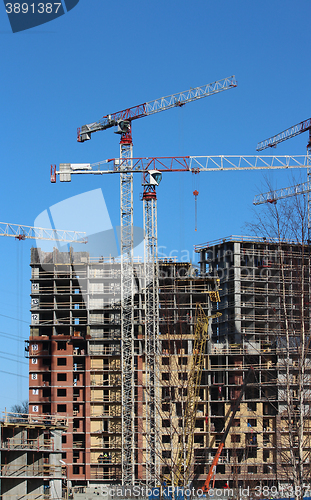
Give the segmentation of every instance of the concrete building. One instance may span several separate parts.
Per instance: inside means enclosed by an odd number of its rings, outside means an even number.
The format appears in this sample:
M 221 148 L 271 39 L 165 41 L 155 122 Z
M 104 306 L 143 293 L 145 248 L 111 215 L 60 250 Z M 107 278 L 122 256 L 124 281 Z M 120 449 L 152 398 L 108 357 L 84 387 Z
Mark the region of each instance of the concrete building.
M 208 416 L 208 440 L 205 451 L 210 462 L 223 431 L 233 400 L 237 398 L 249 367 L 253 366 L 253 371 L 226 443 L 216 475 L 216 486 L 228 482 L 230 486 L 275 486 L 284 496 L 293 476 L 293 462 L 302 463 L 302 474 L 307 483 L 310 476 L 310 462 L 309 457 L 311 446 L 310 420 L 311 388 L 311 355 L 309 346 L 311 286 L 310 269 L 310 248 L 291 242 L 279 243 L 258 238 L 229 237 L 218 241 L 197 246 L 196 251 L 200 254 L 200 276 L 212 276 L 217 274 L 220 279 L 220 291 L 221 301 L 216 307 L 222 314 L 217 324 L 211 325 L 213 330 L 208 359 L 209 368 L 207 372 L 208 404 L 206 411 Z
M 157 376 L 158 404 L 155 426 L 158 439 L 157 460 L 158 482 L 168 477 L 176 462 L 181 440 L 187 450 L 183 419 L 193 347 L 197 303 L 201 304 L 207 314 L 221 312 L 223 316 L 210 322 L 210 337 L 205 350 L 204 363 L 195 422 L 192 478 L 196 487 L 202 486 L 249 367 L 253 369 L 216 470 L 215 486 L 287 486 L 290 463 L 289 426 L 296 429 L 291 439 L 298 444 L 300 383 L 301 323 L 308 332 L 311 321 L 306 311 L 311 300 L 309 258 L 297 244 L 281 244 L 258 239 L 231 237 L 209 244 L 200 245 L 196 249 L 200 257 L 200 272 L 188 263 L 161 260 L 159 281 L 160 315 L 159 351 Z M 87 252 L 47 253 L 32 248 L 31 260 L 32 274 L 32 322 L 29 342 L 30 382 L 30 413 L 55 414 L 70 418 L 68 431 L 63 436 L 63 458 L 73 488 L 96 487 L 121 484 L 122 425 L 121 410 L 120 278 L 120 263 L 112 259 L 91 259 Z M 145 481 L 145 451 L 148 438 L 145 432 L 144 295 L 140 283 L 141 264 L 137 263 L 134 323 L 135 365 L 135 480 L 139 485 Z M 309 423 L 311 359 L 307 348 L 304 355 L 304 446 L 308 453 L 311 433 Z M 288 419 L 286 394 L 290 376 L 291 424 Z M 220 279 L 220 303 L 213 301 L 217 292 L 217 279 Z M 301 276 L 303 276 L 303 304 L 301 309 Z M 308 470 L 309 459 L 305 458 L 304 471 Z M 286 313 L 287 330 L 284 326 L 284 304 Z M 286 338 L 291 347 L 286 350 Z M 281 296 L 285 290 L 286 300 Z M 292 368 L 288 371 L 288 360 Z
M 91 259 L 86 252 L 59 253 L 56 249 L 51 254 L 32 248 L 31 259 L 31 291 L 32 317 L 29 344 L 29 389 L 30 413 L 56 414 L 70 417 L 68 432 L 64 433 L 62 440 L 63 452 L 62 458 L 67 466 L 68 477 L 73 487 L 97 484 L 121 484 L 121 457 L 122 449 L 121 408 L 120 283 L 120 264 L 113 259 Z M 160 262 L 160 353 L 171 353 L 184 359 L 179 372 L 186 370 L 185 356 L 190 356 L 196 303 L 200 302 L 207 307 L 209 292 L 213 287 L 214 280 L 199 278 L 190 263 L 176 263 L 171 260 Z M 137 262 L 137 292 L 135 298 L 134 331 L 135 341 L 136 428 L 135 441 L 135 476 L 138 482 L 144 482 L 146 465 L 145 452 L 147 438 L 144 429 L 145 410 L 144 361 L 144 299 L 138 276 L 143 267 Z M 157 469 L 160 482 L 162 471 L 162 450 Z M 162 428 L 156 431 L 162 433 Z M 162 406 L 158 408 L 160 414 Z
M 65 497 L 66 485 L 66 472 L 61 460 L 62 453 L 61 448 L 62 433 L 67 430 L 67 419 L 63 419 L 49 416 L 15 415 L 17 414 L 6 414 L 0 422 L 1 440 L 0 444 L 1 464 L 0 482 L 1 486 L 1 499 L 5 500 L 38 499 L 45 499 L 58 500 Z

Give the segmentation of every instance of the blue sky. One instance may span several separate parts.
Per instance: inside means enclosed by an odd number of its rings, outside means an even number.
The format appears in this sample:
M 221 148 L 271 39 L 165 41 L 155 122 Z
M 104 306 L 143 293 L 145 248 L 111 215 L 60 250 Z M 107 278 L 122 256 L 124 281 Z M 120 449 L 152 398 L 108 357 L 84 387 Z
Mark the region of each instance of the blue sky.
M 45 25 L 12 35 L 4 6 L 0 5 L 1 115 L 0 127 L 2 175 L 1 221 L 32 225 L 40 213 L 67 198 L 101 187 L 113 227 L 119 225 L 119 179 L 117 175 L 102 177 L 91 176 L 73 177 L 72 182 L 54 185 L 49 182 L 49 165 L 64 162 L 92 162 L 119 156 L 118 137 L 110 130 L 94 134 L 91 141 L 80 145 L 76 141 L 77 127 L 124 108 L 233 75 L 237 77 L 238 87 L 176 109 L 135 121 L 133 125 L 134 156 L 214 155 L 223 154 L 255 154 L 257 142 L 310 117 L 309 93 L 310 71 L 308 48 L 310 44 L 310 0 L 279 0 L 254 2 L 250 0 L 225 0 L 218 2 L 207 0 L 134 0 L 130 1 L 80 0 L 79 4 L 67 14 Z M 222 172 L 193 175 L 187 173 L 165 175 L 158 191 L 158 228 L 159 244 L 168 255 L 173 251 L 178 255 L 192 254 L 193 245 L 232 234 L 244 234 L 243 223 L 252 219 L 252 199 L 260 190 L 263 180 L 263 172 Z M 0 238 L 0 253 L 2 268 L 0 313 L 1 369 L 0 410 L 28 397 L 27 362 L 23 357 L 23 341 L 29 335 L 30 241 L 18 242 L 11 238 Z M 305 154 L 308 134 L 303 134 L 278 146 L 274 154 Z M 139 199 L 140 178 L 135 178 L 135 225 L 142 226 L 142 204 Z M 269 176 L 278 188 L 292 184 L 287 172 L 275 171 Z M 194 189 L 198 189 L 198 231 L 194 232 Z

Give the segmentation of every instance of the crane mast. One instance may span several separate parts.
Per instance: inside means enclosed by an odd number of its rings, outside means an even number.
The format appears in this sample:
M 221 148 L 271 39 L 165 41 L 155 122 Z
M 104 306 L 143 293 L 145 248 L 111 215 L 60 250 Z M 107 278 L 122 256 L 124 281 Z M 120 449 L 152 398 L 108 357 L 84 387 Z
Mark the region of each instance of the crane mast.
M 129 171 L 132 166 L 131 159 L 133 155 L 133 144 L 130 130 L 121 137 L 120 146 L 120 155 L 123 161 L 123 165 L 120 174 L 120 184 L 121 202 L 120 207 L 121 217 L 121 236 L 120 240 L 121 252 L 121 340 L 122 398 L 122 440 L 123 444 L 122 463 L 122 476 L 124 485 L 129 485 L 134 484 L 135 472 L 135 455 L 134 457 L 135 445 L 134 441 L 135 433 L 135 419 L 134 421 L 135 407 L 134 356 L 134 284 L 133 261 L 133 174 Z
M 146 388 L 145 401 L 146 425 L 145 431 L 146 439 L 146 483 L 147 487 L 152 488 L 156 486 L 160 470 L 159 471 L 158 428 L 157 402 L 159 399 L 159 365 L 158 361 L 159 353 L 159 342 L 158 338 L 159 326 L 159 300 L 158 296 L 159 280 L 159 276 L 157 252 L 157 207 L 156 186 L 160 183 L 162 175 L 161 173 L 154 171 L 144 175 L 143 186 L 144 186 L 143 199 L 144 231 L 144 295 L 145 317 L 145 384 Z

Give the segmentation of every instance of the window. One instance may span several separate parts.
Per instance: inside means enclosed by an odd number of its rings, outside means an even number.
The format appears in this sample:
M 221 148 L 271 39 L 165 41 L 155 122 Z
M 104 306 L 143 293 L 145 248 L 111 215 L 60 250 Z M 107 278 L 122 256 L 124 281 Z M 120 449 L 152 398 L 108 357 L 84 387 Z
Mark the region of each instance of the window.
M 67 375 L 66 373 L 58 373 L 57 376 L 57 381 L 66 381 Z
M 162 458 L 171 458 L 171 450 L 162 450 Z
M 170 443 L 170 435 L 162 435 L 162 443 Z
M 188 380 L 188 373 L 184 372 L 179 372 L 178 375 L 179 380 Z
M 67 343 L 64 341 L 58 341 L 57 344 L 57 349 L 60 350 L 66 350 L 67 347 Z
M 231 442 L 234 443 L 239 443 L 241 440 L 241 436 L 238 434 L 232 434 L 231 437 Z
M 187 388 L 179 388 L 178 390 L 179 396 L 187 396 Z
M 178 360 L 178 364 L 181 365 L 187 365 L 188 360 L 187 357 L 179 357 Z
M 65 358 L 57 358 L 57 365 L 60 366 L 65 366 L 67 363 L 67 359 Z
M 66 444 L 67 440 L 66 438 L 68 437 L 66 435 L 62 435 L 62 443 L 65 444 Z
M 170 373 L 162 373 L 162 380 L 165 381 L 169 381 L 170 379 Z
M 66 389 L 57 389 L 57 396 L 60 397 L 66 397 Z
M 170 427 L 170 420 L 168 419 L 163 419 L 162 422 L 162 427 Z
M 61 413 L 65 413 L 66 411 L 66 405 L 64 404 L 58 404 L 57 407 L 57 412 Z
M 169 357 L 163 357 L 162 360 L 162 365 L 169 365 Z
M 257 420 L 255 419 L 248 419 L 248 426 L 251 427 L 256 427 L 257 425 Z
M 73 473 L 74 475 L 78 475 L 80 472 L 80 467 L 78 466 L 73 466 Z

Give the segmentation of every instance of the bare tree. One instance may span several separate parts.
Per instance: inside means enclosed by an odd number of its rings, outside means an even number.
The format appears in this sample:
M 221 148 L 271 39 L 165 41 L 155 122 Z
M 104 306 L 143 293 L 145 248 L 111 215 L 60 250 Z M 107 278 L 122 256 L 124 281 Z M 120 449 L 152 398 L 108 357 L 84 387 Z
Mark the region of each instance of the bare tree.
M 21 402 L 21 403 L 13 405 L 10 410 L 9 416 L 9 420 L 13 422 L 20 421 L 21 418 L 23 418 L 28 415 L 29 411 L 29 404 L 28 400 L 25 400 Z
M 246 225 L 254 234 L 269 242 L 274 249 L 274 253 L 268 264 L 275 269 L 275 281 L 279 296 L 279 302 L 274 311 L 279 315 L 279 323 L 276 330 L 269 332 L 276 348 L 277 388 L 276 410 L 277 414 L 277 425 L 275 438 L 276 470 L 281 496 L 293 496 L 297 500 L 308 494 L 311 476 L 310 462 L 311 442 L 311 384 L 310 315 L 311 293 L 310 268 L 310 246 L 308 240 L 308 205 L 306 196 L 298 196 L 285 200 L 269 203 L 256 211 L 255 222 Z M 273 191 L 272 186 L 267 182 L 267 190 Z

